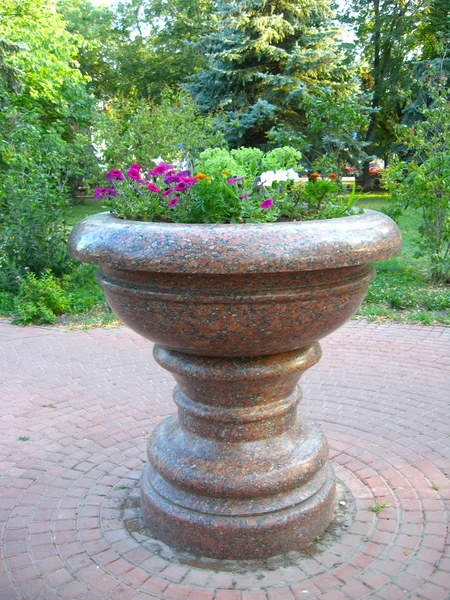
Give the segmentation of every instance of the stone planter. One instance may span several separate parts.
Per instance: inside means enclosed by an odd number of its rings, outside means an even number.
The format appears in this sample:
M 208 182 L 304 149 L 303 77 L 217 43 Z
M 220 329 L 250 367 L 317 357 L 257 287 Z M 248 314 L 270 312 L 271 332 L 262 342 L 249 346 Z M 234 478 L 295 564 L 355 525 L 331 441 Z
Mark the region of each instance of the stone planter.
M 231 559 L 260 558 L 299 549 L 323 533 L 333 519 L 335 478 L 327 458 L 328 446 L 322 431 L 312 422 L 296 413 L 302 395 L 297 384 L 301 374 L 321 358 L 318 341 L 348 320 L 361 304 L 374 273 L 371 262 L 393 256 L 400 248 L 400 234 L 394 222 L 384 215 L 369 210 L 361 215 L 324 221 L 237 225 L 189 225 L 122 221 L 106 213 L 87 218 L 76 226 L 69 239 L 69 252 L 75 259 L 99 265 L 98 280 L 113 311 L 128 326 L 153 342 L 155 360 L 174 375 L 177 384 L 173 396 L 179 415 L 168 418 L 155 429 L 148 444 L 148 461 L 141 479 L 141 493 L 144 518 L 155 536 L 177 549 L 203 556 Z

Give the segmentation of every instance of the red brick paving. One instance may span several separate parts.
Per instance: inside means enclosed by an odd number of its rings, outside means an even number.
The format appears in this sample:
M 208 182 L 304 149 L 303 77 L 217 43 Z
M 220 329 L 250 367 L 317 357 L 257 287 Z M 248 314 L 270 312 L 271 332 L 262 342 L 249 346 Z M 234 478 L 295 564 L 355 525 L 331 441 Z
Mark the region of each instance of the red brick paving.
M 309 557 L 271 570 L 230 571 L 178 564 L 174 555 L 159 556 L 147 536 L 126 529 L 123 521 L 137 518 L 137 485 L 145 454 L 146 439 L 156 424 L 175 409 L 170 397 L 173 380 L 153 362 L 150 344 L 125 328 L 84 331 L 34 327 L 21 328 L 0 322 L 0 407 L 2 434 L 0 441 L 0 600 L 146 600 L 150 598 L 204 600 L 284 600 L 318 598 L 323 600 L 398 599 L 436 600 L 450 598 L 450 535 L 447 528 L 450 499 L 450 328 L 352 322 L 323 341 L 323 360 L 303 377 L 304 401 L 299 409 L 323 424 L 330 443 L 330 455 L 339 480 L 350 490 L 355 502 L 354 520 L 342 535 Z M 377 515 L 369 509 L 375 500 L 389 505 Z

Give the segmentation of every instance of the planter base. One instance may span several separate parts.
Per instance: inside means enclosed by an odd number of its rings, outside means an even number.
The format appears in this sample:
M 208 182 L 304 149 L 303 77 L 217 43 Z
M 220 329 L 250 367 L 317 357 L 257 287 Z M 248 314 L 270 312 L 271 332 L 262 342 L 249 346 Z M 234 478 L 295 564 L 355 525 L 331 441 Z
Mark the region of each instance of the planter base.
M 263 558 L 300 549 L 322 534 L 332 520 L 334 507 L 335 477 L 327 458 L 328 446 L 322 431 L 311 421 L 297 416 L 297 407 L 302 395 L 297 383 L 302 373 L 320 359 L 320 345 L 315 343 L 298 350 L 273 356 L 254 358 L 217 358 L 188 355 L 155 346 L 155 359 L 174 375 L 177 383 L 173 397 L 178 406 L 178 417 L 170 417 L 158 426 L 149 441 L 148 452 L 149 460 L 141 479 L 141 499 L 144 519 L 155 536 L 176 549 L 200 556 L 223 559 Z

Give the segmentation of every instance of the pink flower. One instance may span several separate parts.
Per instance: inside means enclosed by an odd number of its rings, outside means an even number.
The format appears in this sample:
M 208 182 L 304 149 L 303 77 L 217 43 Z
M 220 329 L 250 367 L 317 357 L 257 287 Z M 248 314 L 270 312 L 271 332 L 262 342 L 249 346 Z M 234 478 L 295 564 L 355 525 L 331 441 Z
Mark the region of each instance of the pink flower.
M 173 169 L 173 165 L 168 164 L 161 162 L 156 166 L 153 170 L 149 171 L 149 175 L 155 176 L 163 174 Z
M 174 192 L 174 189 L 168 188 L 170 189 L 165 190 L 162 194 L 162 198 L 165 198 Z
M 179 183 L 175 186 L 174 190 L 178 192 L 181 192 L 186 190 L 197 183 L 199 182 L 193 177 L 188 176 L 184 176 L 179 179 Z
M 170 208 L 174 206 L 179 202 L 179 198 L 175 197 L 173 197 L 170 201 L 168 205 L 168 208 Z
M 94 199 L 98 199 L 101 197 L 106 194 L 106 188 L 96 188 L 94 192 Z
M 248 193 L 238 196 L 239 199 L 248 199 L 246 198 L 250 197 L 251 193 Z
M 273 206 L 273 201 L 271 198 L 267 198 L 269 199 L 264 200 L 261 204 L 260 208 L 263 209 L 268 209 Z
M 130 167 L 130 168 L 137 169 L 138 171 L 142 170 L 143 166 L 144 165 L 139 165 L 135 163 L 133 163 Z
M 113 169 L 109 171 L 106 176 L 108 180 L 120 180 L 120 181 L 124 180 L 124 176 L 122 172 L 121 171 L 116 169 Z
M 148 190 L 155 193 L 161 193 L 161 191 L 158 187 L 151 183 L 148 183 L 147 186 Z
M 117 195 L 117 191 L 113 188 L 96 188 L 94 192 L 94 199 L 98 199 L 105 195 L 113 196 Z
M 230 184 L 240 181 L 242 181 L 246 179 L 245 175 L 244 177 L 233 177 L 227 180 L 227 183 Z
M 131 166 L 128 171 L 127 173 L 128 177 L 132 179 L 137 181 L 141 179 L 140 170 L 141 169 L 137 169 L 136 166 Z

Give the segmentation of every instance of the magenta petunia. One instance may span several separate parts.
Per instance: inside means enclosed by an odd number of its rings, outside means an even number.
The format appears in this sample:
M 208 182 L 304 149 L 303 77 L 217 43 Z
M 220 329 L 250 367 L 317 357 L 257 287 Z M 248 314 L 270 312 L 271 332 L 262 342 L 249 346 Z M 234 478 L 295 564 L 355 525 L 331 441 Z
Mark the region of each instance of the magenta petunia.
M 124 180 L 124 176 L 122 172 L 121 171 L 116 169 L 113 169 L 109 171 L 106 176 L 108 180 L 120 180 L 120 181 Z
M 175 197 L 173 197 L 170 201 L 168 205 L 169 209 L 170 208 L 174 206 L 179 202 L 179 198 Z
M 110 196 L 114 196 L 118 195 L 118 192 L 113 188 L 104 188 L 104 190 L 105 194 Z
M 170 188 L 166 190 L 162 193 L 162 198 L 165 198 L 174 192 L 174 189 Z
M 149 175 L 155 176 L 163 174 L 173 169 L 173 165 L 168 164 L 164 163 L 159 163 L 154 169 L 149 171 Z
M 135 163 L 133 163 L 130 167 L 130 168 L 137 169 L 139 171 L 143 169 L 143 165 L 139 165 Z
M 244 177 L 233 177 L 227 180 L 227 183 L 230 184 L 245 180 L 246 179 L 245 175 Z
M 273 200 L 270 198 L 269 198 L 265 200 L 261 203 L 261 209 L 268 209 L 273 206 Z
M 94 199 L 98 199 L 105 195 L 106 193 L 106 188 L 96 188 L 94 192 Z
M 179 177 L 185 177 L 190 175 L 191 174 L 190 170 L 182 170 L 184 171 L 180 171 L 178 174 Z
M 137 181 L 141 179 L 140 170 L 135 168 L 133 165 L 128 171 L 127 174 L 129 178 Z
M 155 185 L 151 183 L 148 183 L 147 186 L 148 190 L 155 193 L 161 193 L 161 190 Z

